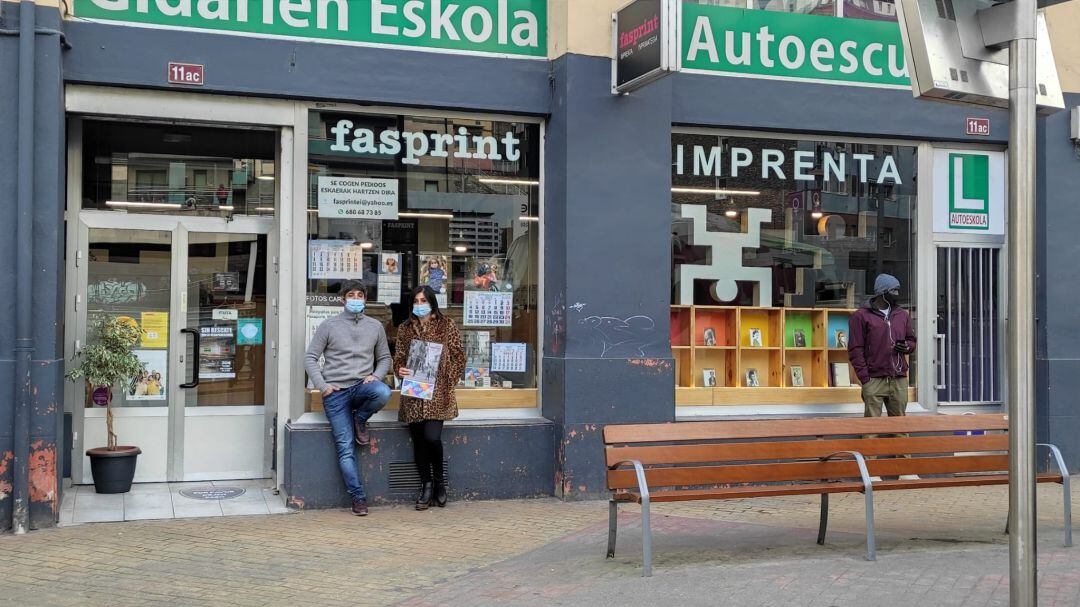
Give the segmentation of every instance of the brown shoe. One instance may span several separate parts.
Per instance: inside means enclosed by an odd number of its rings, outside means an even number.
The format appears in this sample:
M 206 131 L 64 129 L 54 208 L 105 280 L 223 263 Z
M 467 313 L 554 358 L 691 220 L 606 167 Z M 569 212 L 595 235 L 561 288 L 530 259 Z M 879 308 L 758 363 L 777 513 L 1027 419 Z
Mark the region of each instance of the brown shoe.
M 354 430 L 356 443 L 360 446 L 368 446 L 370 443 L 370 436 L 367 423 L 360 421 L 354 417 Z
M 365 499 L 355 499 L 355 497 L 352 501 L 352 513 L 357 516 L 368 516 L 368 507 Z

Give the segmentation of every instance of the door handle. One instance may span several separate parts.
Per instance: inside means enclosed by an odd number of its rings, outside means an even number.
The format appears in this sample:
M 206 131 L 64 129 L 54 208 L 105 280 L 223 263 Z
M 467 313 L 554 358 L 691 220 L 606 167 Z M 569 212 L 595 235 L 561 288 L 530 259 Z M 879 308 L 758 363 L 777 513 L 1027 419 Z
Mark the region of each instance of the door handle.
M 938 333 L 935 337 L 937 342 L 938 350 L 938 354 L 936 363 L 938 378 L 938 382 L 934 389 L 941 390 L 946 389 L 946 381 L 947 381 L 945 364 L 946 352 L 946 335 Z
M 199 383 L 200 353 L 200 335 L 198 329 L 184 328 L 180 333 L 190 334 L 193 338 L 193 376 L 191 382 L 181 384 L 179 387 L 182 389 L 189 389 L 197 387 Z

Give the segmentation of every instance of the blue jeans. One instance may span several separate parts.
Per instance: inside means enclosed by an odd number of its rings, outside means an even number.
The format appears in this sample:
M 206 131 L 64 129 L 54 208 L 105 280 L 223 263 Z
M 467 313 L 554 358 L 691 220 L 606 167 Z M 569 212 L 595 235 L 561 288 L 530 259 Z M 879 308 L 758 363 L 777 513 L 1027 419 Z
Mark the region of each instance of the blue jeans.
M 323 398 L 324 412 L 330 424 L 342 475 L 349 494 L 355 499 L 366 499 L 362 481 L 358 471 L 354 447 L 355 436 L 353 418 L 363 423 L 385 406 L 391 395 L 391 389 L 379 380 L 366 384 L 360 382 L 348 388 L 340 389 Z

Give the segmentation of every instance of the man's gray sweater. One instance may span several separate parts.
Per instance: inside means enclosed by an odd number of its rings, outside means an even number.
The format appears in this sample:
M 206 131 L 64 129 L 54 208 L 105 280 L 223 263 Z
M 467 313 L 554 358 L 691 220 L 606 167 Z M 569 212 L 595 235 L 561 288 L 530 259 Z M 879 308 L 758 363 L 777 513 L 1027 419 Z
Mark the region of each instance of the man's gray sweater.
M 305 359 L 305 369 L 314 386 L 321 392 L 329 386 L 347 388 L 372 375 L 381 379 L 390 371 L 392 361 L 384 328 L 380 322 L 365 315 L 345 311 L 326 320 L 319 326 L 308 347 Z M 320 356 L 325 360 L 321 369 L 319 363 Z

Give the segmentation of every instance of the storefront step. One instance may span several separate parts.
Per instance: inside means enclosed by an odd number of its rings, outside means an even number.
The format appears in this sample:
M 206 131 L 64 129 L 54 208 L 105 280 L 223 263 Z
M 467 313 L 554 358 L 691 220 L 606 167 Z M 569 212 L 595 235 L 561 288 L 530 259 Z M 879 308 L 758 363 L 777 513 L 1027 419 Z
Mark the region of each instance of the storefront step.
M 451 422 L 444 427 L 443 436 L 450 500 L 507 499 L 552 496 L 554 486 L 554 425 L 548 420 L 538 417 L 525 419 Z M 328 423 L 289 422 L 285 428 L 285 465 L 282 476 L 289 506 L 298 509 L 336 508 L 349 506 L 349 500 L 339 470 Z M 358 448 L 358 465 L 370 504 L 408 503 L 416 499 L 416 491 L 411 440 L 406 426 L 395 422 L 372 422 L 371 427 L 372 442 L 370 448 Z

